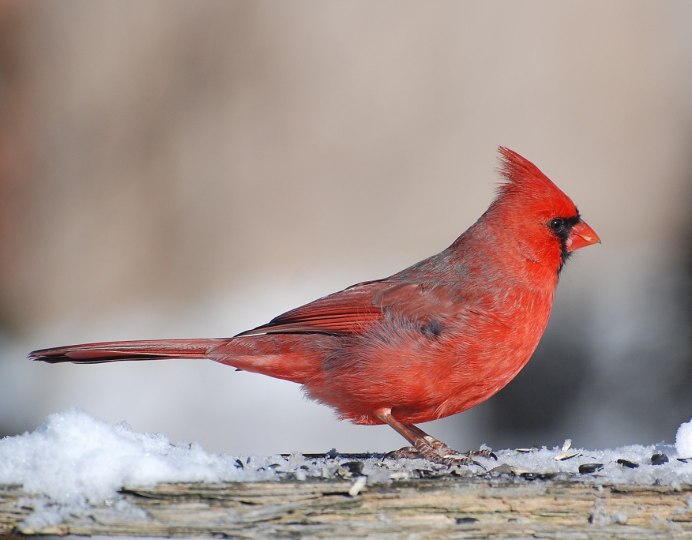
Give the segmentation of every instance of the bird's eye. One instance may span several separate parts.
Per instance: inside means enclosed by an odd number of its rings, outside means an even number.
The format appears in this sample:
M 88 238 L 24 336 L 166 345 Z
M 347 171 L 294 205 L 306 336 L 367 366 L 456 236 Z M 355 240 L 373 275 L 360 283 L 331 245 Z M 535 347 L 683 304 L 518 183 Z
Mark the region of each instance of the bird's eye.
M 548 224 L 548 225 L 555 233 L 559 235 L 560 233 L 564 232 L 566 225 L 566 221 L 562 218 L 552 218 Z

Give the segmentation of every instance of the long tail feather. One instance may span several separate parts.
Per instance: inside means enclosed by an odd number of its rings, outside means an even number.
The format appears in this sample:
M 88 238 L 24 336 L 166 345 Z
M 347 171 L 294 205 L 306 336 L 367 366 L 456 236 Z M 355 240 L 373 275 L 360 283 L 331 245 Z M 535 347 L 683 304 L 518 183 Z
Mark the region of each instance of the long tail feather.
M 168 340 L 147 340 L 91 343 L 58 347 L 32 351 L 28 357 L 33 360 L 54 363 L 66 362 L 81 363 L 101 363 L 117 361 L 129 361 L 163 359 L 184 359 L 207 358 L 210 350 L 218 345 L 220 340 L 214 339 L 172 339 Z

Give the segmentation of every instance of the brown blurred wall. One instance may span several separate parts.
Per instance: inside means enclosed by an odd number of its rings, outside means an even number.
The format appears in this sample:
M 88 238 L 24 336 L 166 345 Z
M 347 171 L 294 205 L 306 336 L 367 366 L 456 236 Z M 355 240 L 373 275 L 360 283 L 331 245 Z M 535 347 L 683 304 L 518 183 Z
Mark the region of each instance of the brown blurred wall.
M 692 4 L 684 1 L 530 2 L 151 1 L 139 2 L 98 1 L 0 2 L 0 320 L 5 333 L 38 348 L 45 337 L 78 340 L 128 338 L 124 314 L 150 309 L 151 331 L 172 313 L 184 323 L 170 328 L 170 335 L 198 329 L 188 314 L 214 297 L 247 298 L 247 303 L 229 307 L 235 317 L 213 323 L 208 331 L 228 335 L 264 322 L 280 311 L 359 280 L 381 277 L 445 247 L 483 211 L 494 191 L 497 144 L 511 146 L 538 164 L 576 200 L 605 243 L 575 260 L 558 299 L 595 297 L 623 277 L 612 273 L 629 257 L 638 267 L 658 260 L 664 273 L 674 265 L 689 214 L 692 96 Z M 642 294 L 638 281 L 623 296 Z

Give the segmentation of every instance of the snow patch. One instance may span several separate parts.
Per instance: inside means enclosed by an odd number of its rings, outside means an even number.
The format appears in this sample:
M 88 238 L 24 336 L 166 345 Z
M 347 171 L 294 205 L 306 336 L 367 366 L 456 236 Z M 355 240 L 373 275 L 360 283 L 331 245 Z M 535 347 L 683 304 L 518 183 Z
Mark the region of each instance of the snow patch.
M 208 454 L 197 444 L 172 444 L 161 434 L 138 434 L 125 423 L 113 425 L 94 419 L 82 411 L 74 409 L 51 415 L 33 432 L 0 440 L 0 484 L 21 484 L 26 492 L 48 495 L 54 502 L 71 503 L 85 500 L 102 501 L 115 496 L 118 489 L 126 485 L 148 486 L 161 482 L 211 482 L 254 479 L 260 479 L 262 474 L 247 476 L 232 456 Z
M 688 458 L 692 459 L 692 420 L 683 424 L 677 429 L 675 446 L 679 457 L 682 458 Z
M 112 511 L 132 513 L 132 519 L 139 519 L 141 510 L 132 506 L 118 491 L 124 487 L 144 487 L 173 482 L 209 482 L 328 479 L 350 479 L 354 482 L 350 492 L 355 497 L 365 485 L 423 477 L 478 476 L 494 481 L 511 478 L 515 481 L 543 481 L 553 479 L 597 484 L 680 485 L 692 484 L 692 440 L 692 421 L 681 425 L 677 432 L 676 445 L 635 445 L 605 450 L 589 450 L 572 447 L 570 439 L 560 447 L 501 450 L 495 452 L 497 459 L 476 457 L 477 465 L 449 467 L 419 459 L 388 459 L 382 454 L 339 454 L 335 449 L 326 454 L 310 455 L 295 453 L 287 455 L 234 457 L 230 455 L 209 453 L 193 442 L 173 444 L 162 434 L 137 433 L 125 423 L 113 425 L 100 421 L 77 409 L 50 415 L 35 431 L 0 440 L 0 484 L 18 484 L 26 492 L 34 511 L 25 521 L 25 526 L 38 530 L 48 525 L 59 523 L 68 515 L 88 510 L 92 504 L 107 501 Z

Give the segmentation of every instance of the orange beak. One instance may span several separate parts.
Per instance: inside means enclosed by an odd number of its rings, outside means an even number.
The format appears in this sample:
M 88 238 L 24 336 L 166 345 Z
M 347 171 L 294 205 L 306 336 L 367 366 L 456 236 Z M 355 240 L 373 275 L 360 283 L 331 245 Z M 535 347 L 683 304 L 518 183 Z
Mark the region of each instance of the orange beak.
M 581 221 L 575 225 L 574 225 L 566 242 L 568 252 L 572 252 L 576 250 L 596 243 L 600 243 L 600 239 L 596 232 L 584 221 Z

